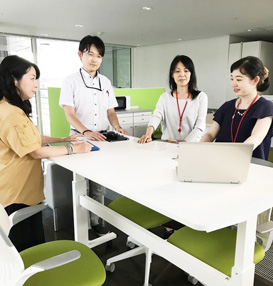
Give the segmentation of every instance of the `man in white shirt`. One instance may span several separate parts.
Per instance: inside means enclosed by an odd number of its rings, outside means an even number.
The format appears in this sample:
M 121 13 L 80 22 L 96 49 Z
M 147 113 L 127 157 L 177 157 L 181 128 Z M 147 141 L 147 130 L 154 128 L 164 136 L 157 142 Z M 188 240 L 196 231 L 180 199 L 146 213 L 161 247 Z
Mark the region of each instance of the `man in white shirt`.
M 103 75 L 99 74 L 98 69 L 100 68 L 105 51 L 105 46 L 102 40 L 98 37 L 88 35 L 80 41 L 78 54 L 82 64 L 82 68 L 77 72 L 65 78 L 62 86 L 59 103 L 64 109 L 67 120 L 71 126 L 71 130 L 70 134 L 77 133 L 83 134 L 87 139 L 100 141 L 104 141 L 106 138 L 100 131 L 108 129 L 110 123 L 115 131 L 125 134 L 128 134 L 120 125 L 116 114 L 114 108 L 118 106 L 110 80 Z M 89 188 L 89 196 L 102 203 L 105 192 L 105 188 L 90 181 Z M 98 235 L 102 235 L 106 233 L 105 229 L 99 224 L 99 218 L 93 214 L 91 216 L 91 223 L 92 227 Z

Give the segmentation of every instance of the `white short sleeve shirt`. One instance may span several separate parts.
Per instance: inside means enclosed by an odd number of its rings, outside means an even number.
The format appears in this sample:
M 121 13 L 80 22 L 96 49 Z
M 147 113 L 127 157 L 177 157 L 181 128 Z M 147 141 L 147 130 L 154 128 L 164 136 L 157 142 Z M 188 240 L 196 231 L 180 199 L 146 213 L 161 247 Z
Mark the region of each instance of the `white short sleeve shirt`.
M 107 110 L 118 106 L 110 80 L 106 77 L 98 73 L 94 79 L 84 70 L 80 68 L 80 71 L 65 78 L 62 85 L 59 103 L 62 108 L 66 105 L 75 107 L 75 116 L 90 130 L 95 131 L 105 130 L 109 127 L 109 122 L 107 114 Z

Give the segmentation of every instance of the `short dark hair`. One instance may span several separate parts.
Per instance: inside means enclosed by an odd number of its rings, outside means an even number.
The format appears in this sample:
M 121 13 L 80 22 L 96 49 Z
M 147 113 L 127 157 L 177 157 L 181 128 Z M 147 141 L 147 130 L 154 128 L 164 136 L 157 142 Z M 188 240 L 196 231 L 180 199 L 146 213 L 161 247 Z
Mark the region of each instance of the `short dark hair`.
M 188 89 L 191 94 L 193 99 L 197 97 L 197 95 L 201 92 L 196 89 L 197 87 L 197 81 L 195 69 L 193 62 L 188 56 L 182 55 L 177 55 L 173 60 L 170 67 L 169 76 L 169 85 L 172 92 L 172 93 L 177 90 L 177 86 L 173 78 L 173 74 L 175 70 L 178 63 L 181 62 L 191 73 L 190 80 L 188 85 Z
M 38 66 L 30 62 L 25 59 L 15 55 L 11 55 L 4 58 L 0 65 L 0 101 L 4 98 L 11 104 L 16 106 L 22 109 L 28 117 L 32 112 L 30 100 L 23 101 L 20 96 L 20 92 L 15 85 L 15 79 L 19 81 L 29 70 L 32 66 L 36 72 L 36 79 L 40 78 L 40 72 Z
M 79 47 L 79 51 L 84 52 L 89 51 L 91 46 L 94 45 L 98 51 L 101 56 L 103 57 L 105 53 L 105 47 L 104 43 L 99 37 L 95 36 L 87 35 L 80 41 Z
M 259 58 L 253 56 L 249 56 L 241 59 L 237 61 L 231 65 L 230 72 L 232 73 L 233 71 L 238 69 L 241 73 L 247 76 L 251 79 L 253 80 L 256 76 L 260 76 L 260 80 L 257 85 L 257 91 L 263 92 L 269 88 L 270 84 L 268 76 L 266 73 L 266 71 L 265 67 L 263 63 Z

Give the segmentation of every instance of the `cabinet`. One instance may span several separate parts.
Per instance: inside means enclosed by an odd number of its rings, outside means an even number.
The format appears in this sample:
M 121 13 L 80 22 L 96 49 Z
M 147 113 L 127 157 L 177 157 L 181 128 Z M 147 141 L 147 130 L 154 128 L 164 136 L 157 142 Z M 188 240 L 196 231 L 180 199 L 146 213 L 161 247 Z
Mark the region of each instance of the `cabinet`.
M 131 113 L 121 113 L 121 114 L 117 112 L 117 116 L 119 121 L 119 123 L 129 134 L 133 136 L 133 128 L 134 130 L 133 121 L 133 114 Z
M 262 41 L 256 41 L 252 42 L 247 42 L 230 44 L 229 51 L 228 76 L 230 73 L 230 67 L 233 63 L 241 58 L 248 56 L 255 56 L 261 59 L 264 64 L 269 70 L 269 71 L 273 70 L 273 63 L 272 59 L 273 51 L 273 43 L 266 42 Z M 234 99 L 234 93 L 232 89 L 230 83 L 230 79 L 227 85 L 227 100 Z M 259 94 L 273 94 L 273 85 L 271 85 L 268 90 Z M 270 82 L 273 82 L 273 73 L 269 73 L 269 78 Z
M 145 134 L 148 123 L 152 115 L 152 111 L 150 110 L 130 110 L 126 111 L 123 111 L 117 112 L 117 116 L 119 120 L 120 125 L 129 133 L 129 135 L 136 137 L 140 137 L 144 134 Z

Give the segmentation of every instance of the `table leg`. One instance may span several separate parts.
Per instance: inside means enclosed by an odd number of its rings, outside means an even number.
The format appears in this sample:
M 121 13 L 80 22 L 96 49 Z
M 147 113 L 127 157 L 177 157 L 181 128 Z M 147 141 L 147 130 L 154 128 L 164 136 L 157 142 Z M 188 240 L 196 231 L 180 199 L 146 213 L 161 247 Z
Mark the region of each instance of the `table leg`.
M 73 193 L 73 208 L 74 230 L 74 237 L 75 241 L 78 241 L 87 245 L 88 243 L 88 212 L 85 208 L 80 205 L 80 200 L 79 202 L 80 195 L 86 195 L 87 193 L 86 179 L 83 177 L 75 173 L 73 173 L 72 191 Z
M 236 244 L 235 261 L 234 266 L 232 270 L 232 279 L 235 283 L 231 285 L 250 286 L 254 284 L 254 276 L 255 266 L 253 262 L 254 255 L 254 251 L 256 235 L 256 225 L 257 217 L 253 217 L 245 222 L 238 224 Z
M 117 236 L 115 233 L 111 232 L 100 237 L 89 241 L 88 232 L 88 209 L 80 203 L 80 196 L 82 195 L 87 196 L 87 183 L 85 178 L 73 172 L 72 193 L 73 191 L 73 207 L 74 229 L 74 237 L 75 241 L 78 241 L 86 245 L 91 248 L 107 242 L 116 238 Z

